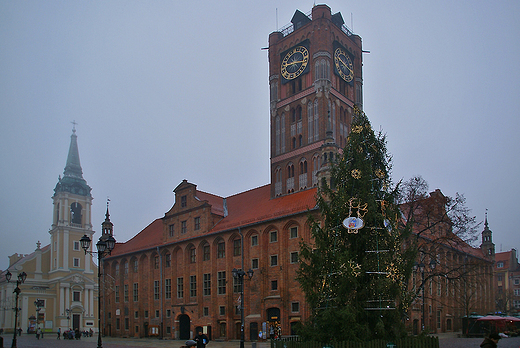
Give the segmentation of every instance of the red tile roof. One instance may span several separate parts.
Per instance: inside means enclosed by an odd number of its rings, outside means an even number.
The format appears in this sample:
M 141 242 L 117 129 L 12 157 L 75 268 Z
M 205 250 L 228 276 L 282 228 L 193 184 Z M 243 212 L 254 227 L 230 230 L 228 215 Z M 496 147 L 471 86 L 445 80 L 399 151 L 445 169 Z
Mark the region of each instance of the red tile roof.
M 269 184 L 225 198 L 228 214 L 204 235 L 221 232 L 271 220 L 294 214 L 303 213 L 315 207 L 317 189 L 314 188 L 271 199 L 270 194 L 271 187 Z M 162 219 L 158 218 L 126 243 L 117 243 L 110 256 L 116 256 L 160 246 L 166 243 L 163 234 L 163 226 Z M 212 207 L 212 213 L 224 216 L 224 198 L 197 190 L 196 196 L 199 200 L 208 202 Z

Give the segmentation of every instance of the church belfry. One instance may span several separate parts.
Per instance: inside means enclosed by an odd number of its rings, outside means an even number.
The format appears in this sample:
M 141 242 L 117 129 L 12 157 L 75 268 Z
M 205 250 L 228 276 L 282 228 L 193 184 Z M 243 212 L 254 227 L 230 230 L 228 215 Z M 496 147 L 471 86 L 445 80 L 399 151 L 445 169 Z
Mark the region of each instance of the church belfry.
M 330 158 L 325 161 L 324 154 L 330 155 L 330 149 L 342 149 L 346 144 L 352 118 L 354 105 L 362 109 L 362 42 L 360 37 L 352 33 L 345 25 L 341 13 L 331 14 L 331 9 L 326 5 L 316 5 L 308 16 L 297 9 L 289 25 L 269 35 L 269 74 L 270 96 L 271 150 L 271 197 L 276 197 L 318 186 L 319 176 L 327 172 L 321 166 L 328 165 Z
M 51 263 L 50 268 L 52 272 L 59 271 L 68 271 L 71 269 L 83 269 L 87 272 L 91 272 L 90 263 L 90 259 L 85 256 L 79 245 L 80 238 L 85 234 L 92 238 L 93 233 L 91 219 L 91 206 L 93 198 L 91 194 L 91 188 L 83 177 L 83 173 L 80 163 L 75 125 L 72 132 L 67 160 L 63 174 L 63 177 L 60 176 L 54 190 L 53 201 L 54 205 L 53 214 L 53 222 L 49 232 L 51 235 Z
M 487 212 L 486 210 L 484 230 L 483 230 L 481 234 L 482 236 L 482 243 L 480 247 L 483 253 L 488 256 L 490 257 L 494 257 L 495 253 L 495 245 L 492 240 L 492 232 L 489 228 L 487 217 Z

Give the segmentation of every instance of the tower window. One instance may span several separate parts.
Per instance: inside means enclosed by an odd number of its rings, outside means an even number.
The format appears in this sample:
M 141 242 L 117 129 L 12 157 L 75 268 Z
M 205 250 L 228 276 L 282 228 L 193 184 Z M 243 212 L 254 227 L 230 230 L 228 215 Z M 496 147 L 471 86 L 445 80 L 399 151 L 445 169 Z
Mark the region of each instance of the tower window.
M 71 223 L 77 224 L 81 224 L 82 222 L 82 218 L 81 211 L 82 213 L 82 208 L 81 204 L 75 202 L 71 204 L 70 209 L 71 219 Z

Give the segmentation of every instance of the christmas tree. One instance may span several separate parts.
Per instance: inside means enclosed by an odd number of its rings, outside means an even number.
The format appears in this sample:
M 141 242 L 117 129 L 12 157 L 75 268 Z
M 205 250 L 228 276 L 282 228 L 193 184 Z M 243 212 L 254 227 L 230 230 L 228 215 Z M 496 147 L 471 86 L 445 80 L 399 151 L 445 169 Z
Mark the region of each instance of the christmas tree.
M 357 339 L 364 340 L 379 338 L 390 339 L 404 335 L 403 313 L 407 311 L 407 283 L 414 257 L 413 252 L 403 247 L 410 231 L 403 226 L 397 202 L 398 193 L 390 178 L 391 158 L 387 153 L 385 136 L 380 133 L 375 134 L 366 115 L 359 109 L 355 108 L 349 137 L 341 155 L 329 157 L 330 181 L 323 180 L 318 191 L 317 201 L 320 213 L 320 219 L 309 217 L 313 242 L 301 244 L 298 278 L 312 312 L 308 321 L 304 323 L 300 333 L 304 338 L 325 342 Z

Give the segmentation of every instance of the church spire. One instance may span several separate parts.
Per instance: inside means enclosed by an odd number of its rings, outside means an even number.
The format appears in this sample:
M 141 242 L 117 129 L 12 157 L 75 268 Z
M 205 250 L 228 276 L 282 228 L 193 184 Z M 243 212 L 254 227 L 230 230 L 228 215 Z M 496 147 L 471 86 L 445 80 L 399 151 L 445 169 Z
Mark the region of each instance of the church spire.
M 102 224 L 102 233 L 101 238 L 102 240 L 106 240 L 109 236 L 113 236 L 113 224 L 110 220 L 109 207 L 109 203 L 110 201 L 107 197 L 107 207 L 105 216 L 105 220 Z
M 495 252 L 495 246 L 493 242 L 492 241 L 492 232 L 489 228 L 487 216 L 487 210 L 486 208 L 484 229 L 481 234 L 482 236 L 482 240 L 481 249 L 485 255 L 492 256 L 494 256 Z
M 73 126 L 68 155 L 63 177 L 64 178 L 60 178 L 55 188 L 55 192 L 68 192 L 85 196 L 90 195 L 91 188 L 87 184 L 83 177 L 82 169 L 80 163 L 76 131 L 75 126 L 77 122 L 73 122 Z
M 83 179 L 82 174 L 82 169 L 80 163 L 78 147 L 77 142 L 77 138 L 75 126 L 77 124 L 73 121 L 73 127 L 69 149 L 66 166 L 65 165 L 64 176 L 69 176 Z

